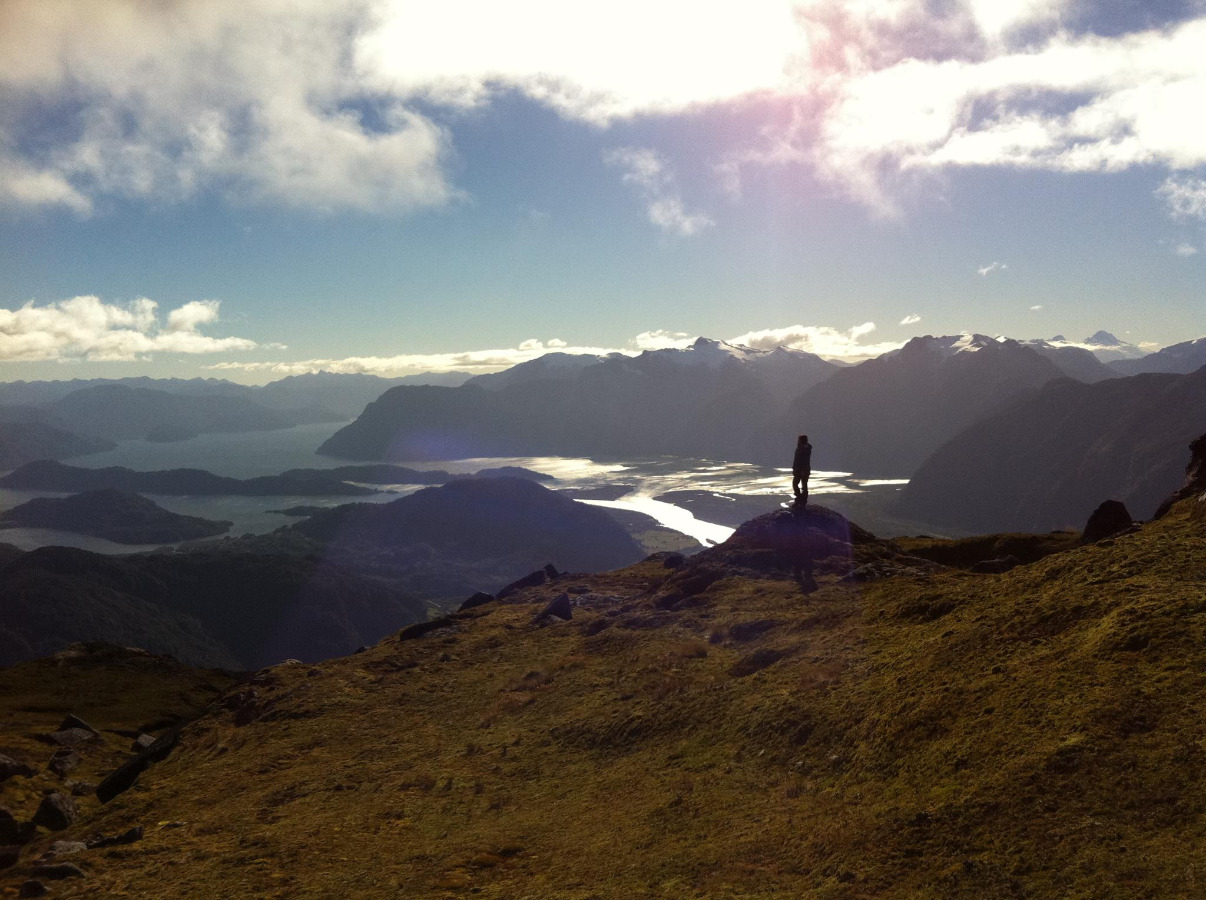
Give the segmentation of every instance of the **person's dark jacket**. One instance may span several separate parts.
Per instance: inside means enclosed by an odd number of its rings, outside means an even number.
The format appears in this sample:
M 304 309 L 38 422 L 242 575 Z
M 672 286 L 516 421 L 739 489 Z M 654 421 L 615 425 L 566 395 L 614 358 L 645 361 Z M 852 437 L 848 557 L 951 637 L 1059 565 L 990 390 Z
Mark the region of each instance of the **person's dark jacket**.
M 797 443 L 794 455 L 792 470 L 794 476 L 802 476 L 809 475 L 811 471 L 811 457 L 812 447 L 810 443 Z

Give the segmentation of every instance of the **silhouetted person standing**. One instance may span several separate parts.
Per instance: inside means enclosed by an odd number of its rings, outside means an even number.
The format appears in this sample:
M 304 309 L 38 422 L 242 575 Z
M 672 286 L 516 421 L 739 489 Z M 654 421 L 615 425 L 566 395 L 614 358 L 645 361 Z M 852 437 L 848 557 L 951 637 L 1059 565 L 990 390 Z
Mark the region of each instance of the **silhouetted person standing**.
M 802 434 L 798 438 L 793 460 L 792 473 L 792 488 L 798 506 L 802 507 L 807 504 L 808 494 L 808 483 L 811 472 L 811 456 L 812 448 L 807 435 Z

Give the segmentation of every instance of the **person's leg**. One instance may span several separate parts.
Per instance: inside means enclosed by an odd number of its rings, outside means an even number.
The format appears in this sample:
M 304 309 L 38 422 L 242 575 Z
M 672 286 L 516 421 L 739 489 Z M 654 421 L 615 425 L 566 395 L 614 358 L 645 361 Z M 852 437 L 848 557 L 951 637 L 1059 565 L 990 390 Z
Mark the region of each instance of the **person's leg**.
M 799 497 L 801 493 L 801 479 L 799 476 L 793 475 L 792 482 L 792 491 L 795 496 Z

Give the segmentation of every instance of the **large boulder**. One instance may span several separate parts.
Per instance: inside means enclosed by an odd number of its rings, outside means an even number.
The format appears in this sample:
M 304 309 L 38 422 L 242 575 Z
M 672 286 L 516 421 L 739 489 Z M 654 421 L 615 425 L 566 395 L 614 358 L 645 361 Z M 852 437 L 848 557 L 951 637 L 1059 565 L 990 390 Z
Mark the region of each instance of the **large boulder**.
M 1086 544 L 1095 543 L 1131 528 L 1134 523 L 1131 515 L 1124 504 L 1117 500 L 1107 500 L 1100 504 L 1090 516 L 1082 533 L 1082 543 Z

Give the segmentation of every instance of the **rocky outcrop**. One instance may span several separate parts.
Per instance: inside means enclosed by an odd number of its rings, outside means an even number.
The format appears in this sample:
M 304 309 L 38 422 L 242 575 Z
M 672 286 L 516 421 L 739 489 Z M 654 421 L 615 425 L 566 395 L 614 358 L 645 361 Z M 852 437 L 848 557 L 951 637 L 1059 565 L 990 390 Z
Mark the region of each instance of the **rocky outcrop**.
M 1115 500 L 1107 500 L 1095 509 L 1088 519 L 1082 534 L 1082 543 L 1086 544 L 1095 543 L 1131 528 L 1134 524 L 1132 516 L 1122 502 Z
M 1186 475 L 1182 486 L 1161 503 L 1153 517 L 1158 519 L 1167 513 L 1176 502 L 1192 497 L 1200 497 L 1206 493 L 1206 433 L 1189 443 L 1190 461 L 1186 469 Z

